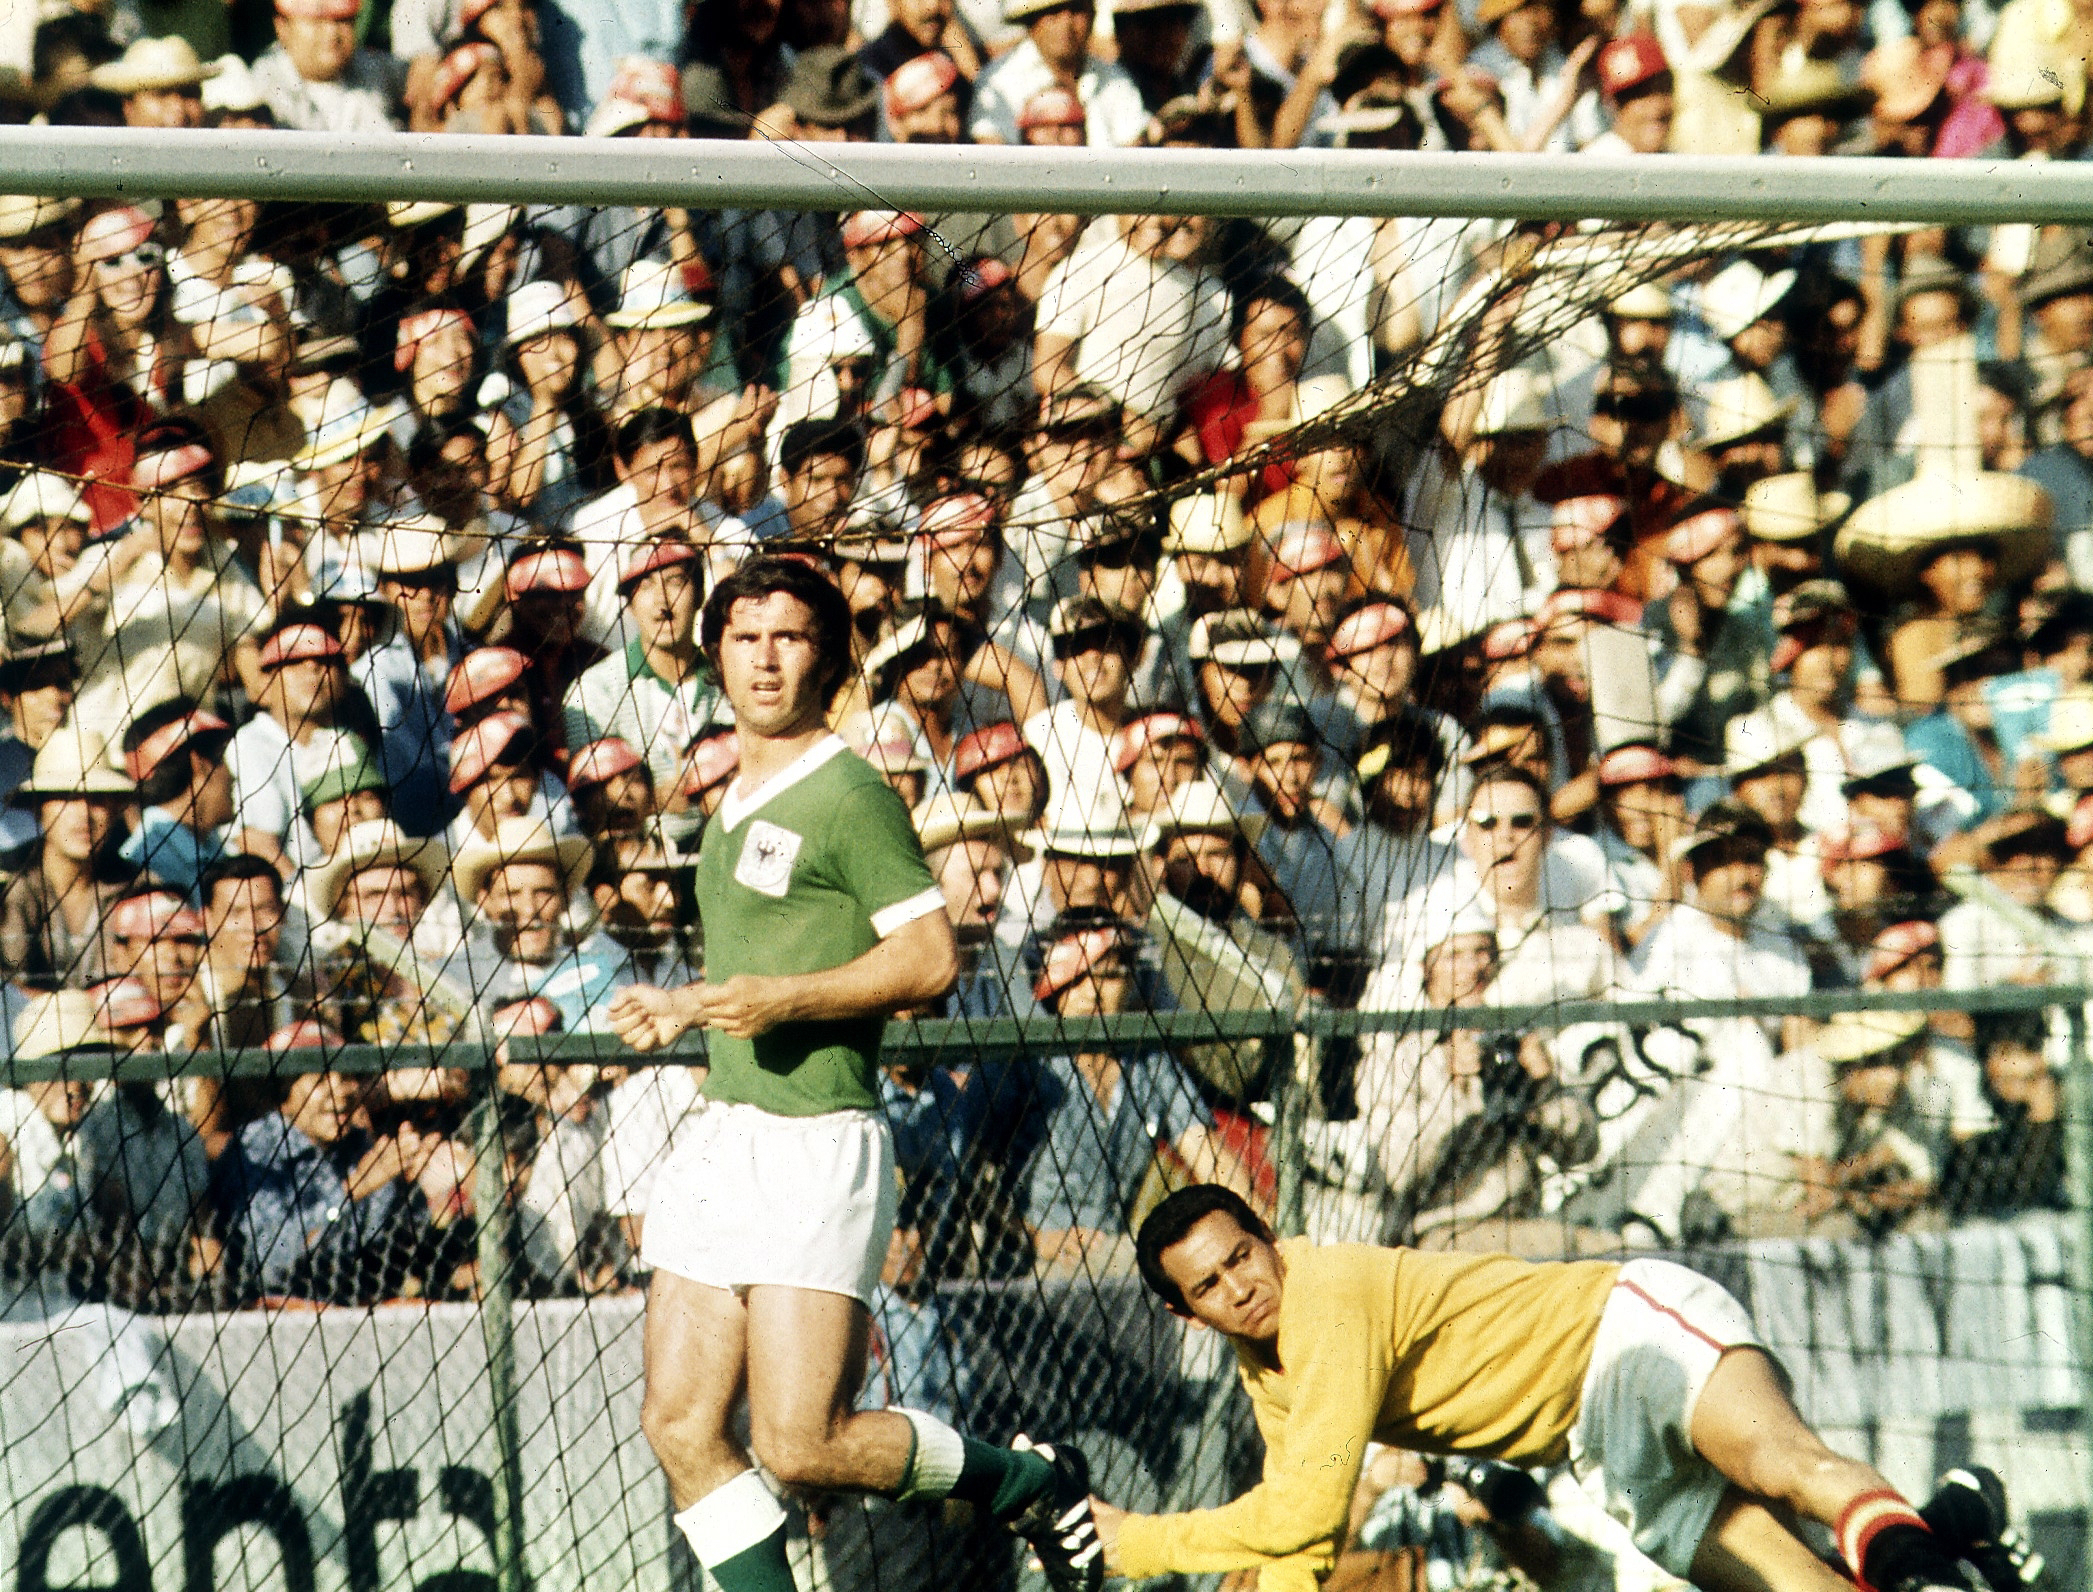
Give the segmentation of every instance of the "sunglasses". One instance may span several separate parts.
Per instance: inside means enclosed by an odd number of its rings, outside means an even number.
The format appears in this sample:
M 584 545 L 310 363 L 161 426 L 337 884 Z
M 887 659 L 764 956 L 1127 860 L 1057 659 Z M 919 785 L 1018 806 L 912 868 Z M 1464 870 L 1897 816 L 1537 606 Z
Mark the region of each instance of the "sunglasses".
M 165 253 L 160 245 L 148 242 L 141 244 L 132 251 L 95 262 L 100 268 L 114 272 L 142 269 L 157 269 L 164 263 Z
M 1528 832 L 1537 828 L 1540 822 L 1538 813 L 1521 813 L 1501 816 L 1491 815 L 1471 819 L 1476 828 L 1486 833 L 1493 832 L 1503 824 L 1515 832 Z
M 1668 419 L 1676 409 L 1676 397 L 1663 393 L 1643 393 L 1617 394 L 1601 393 L 1593 399 L 1593 414 L 1637 424 L 1651 424 Z
M 1083 629 L 1055 639 L 1052 644 L 1054 656 L 1059 661 L 1067 661 L 1089 651 L 1128 651 L 1121 643 L 1132 640 L 1124 631 L 1110 626 L 1096 626 Z
M 1145 538 L 1136 537 L 1081 551 L 1078 556 L 1079 567 L 1098 569 L 1121 570 L 1137 567 L 1152 568 L 1160 557 L 1159 547 L 1146 544 Z

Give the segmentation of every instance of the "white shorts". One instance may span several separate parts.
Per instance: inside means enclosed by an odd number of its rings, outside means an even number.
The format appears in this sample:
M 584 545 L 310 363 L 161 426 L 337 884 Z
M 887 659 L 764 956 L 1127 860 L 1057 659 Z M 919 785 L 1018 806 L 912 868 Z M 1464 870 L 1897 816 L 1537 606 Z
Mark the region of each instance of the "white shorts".
M 788 1286 L 847 1295 L 869 1305 L 883 1268 L 897 1213 L 898 1189 L 892 1140 L 883 1119 L 856 1109 L 809 1117 L 785 1117 L 746 1104 L 709 1103 L 685 1122 L 682 1139 L 656 1177 L 641 1242 L 643 1263 L 709 1286 L 738 1290 L 760 1285 Z
M 1762 1345 L 1743 1306 L 1721 1286 L 1684 1267 L 1653 1259 L 1624 1263 L 1602 1314 L 1582 1393 L 1581 1410 L 1569 1436 L 1572 1470 L 1584 1490 L 1627 1527 L 1637 1548 L 1665 1569 L 1684 1578 L 1730 1483 L 1693 1449 L 1689 1435 L 1697 1400 L 1726 1349 Z

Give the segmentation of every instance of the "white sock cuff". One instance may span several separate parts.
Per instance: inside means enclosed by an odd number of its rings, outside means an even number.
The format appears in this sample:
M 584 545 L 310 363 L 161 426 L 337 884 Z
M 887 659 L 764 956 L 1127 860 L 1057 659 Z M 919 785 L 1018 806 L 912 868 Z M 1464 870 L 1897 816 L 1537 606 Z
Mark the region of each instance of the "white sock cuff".
M 747 1551 L 782 1529 L 788 1520 L 784 1510 L 758 1473 L 750 1469 L 713 1491 L 673 1517 L 700 1564 L 709 1570 Z
M 915 1439 L 910 1465 L 897 1497 L 899 1501 L 932 1500 L 947 1497 L 960 1478 L 965 1458 L 964 1439 L 956 1430 L 930 1414 L 903 1408 L 895 1410 L 911 1423 Z

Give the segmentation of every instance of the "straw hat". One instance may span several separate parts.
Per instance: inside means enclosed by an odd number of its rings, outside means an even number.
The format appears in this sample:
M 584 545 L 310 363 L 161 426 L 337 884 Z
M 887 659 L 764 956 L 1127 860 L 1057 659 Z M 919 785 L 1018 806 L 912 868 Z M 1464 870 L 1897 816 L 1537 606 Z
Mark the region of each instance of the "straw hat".
M 1811 737 L 1806 727 L 1784 715 L 1760 708 L 1732 719 L 1725 729 L 1725 758 L 1722 771 L 1727 780 L 1736 781 L 1802 753 Z
M 965 840 L 991 840 L 1007 849 L 1017 861 L 1029 861 L 1034 852 L 1013 833 L 1005 818 L 965 794 L 939 793 L 916 808 L 913 819 L 922 849 L 929 853 Z
M 577 328 L 579 321 L 566 288 L 562 284 L 548 281 L 530 281 L 515 289 L 508 297 L 505 342 L 513 346 L 553 332 Z
M 517 817 L 499 820 L 492 838 L 476 832 L 452 861 L 452 875 L 462 900 L 475 902 L 490 876 L 501 867 L 517 862 L 536 862 L 551 865 L 563 876 L 565 888 L 570 894 L 580 887 L 592 860 L 594 847 L 586 837 L 556 835 L 545 820 Z
M 52 519 L 91 524 L 92 514 L 78 485 L 63 476 L 33 470 L 23 475 L 0 501 L 0 530 L 13 532 L 34 521 Z
M 1811 1045 L 1821 1059 L 1835 1066 L 1861 1064 L 1883 1057 L 1919 1037 L 1928 1027 L 1925 1014 L 1917 1011 L 1848 1011 L 1835 1014 L 1816 1035 Z
M 203 63 L 187 40 L 179 36 L 137 38 L 124 52 L 121 58 L 93 69 L 88 76 L 90 86 L 120 95 L 197 86 L 220 75 L 223 69 L 218 63 Z
M 17 1014 L 14 1025 L 14 1056 L 19 1060 L 36 1060 L 83 1049 L 111 1047 L 115 1041 L 101 1023 L 101 1004 L 94 995 L 83 989 L 62 989 L 32 996 Z
M 61 198 L 37 195 L 0 195 L 0 239 L 13 239 L 22 237 L 70 218 L 79 208 L 81 201 L 76 198 Z
M 1708 450 L 1726 446 L 1783 425 L 1796 409 L 1796 399 L 1779 400 L 1765 379 L 1754 372 L 1747 372 L 1712 385 L 1708 391 L 1703 429 L 1694 440 L 1697 447 Z
M 1240 550 L 1251 540 L 1252 528 L 1244 515 L 1240 500 L 1230 494 L 1197 494 L 1176 500 L 1170 505 L 1169 525 L 1162 548 L 1169 556 L 1187 553 L 1220 556 Z
M 2036 745 L 2052 753 L 2065 754 L 2093 747 L 2093 687 L 2082 686 L 2063 691 L 2050 704 L 2045 729 L 2030 738 Z
M 670 262 L 639 260 L 626 268 L 621 285 L 620 305 L 605 317 L 608 324 L 619 329 L 663 328 L 692 324 L 712 317 L 713 306 L 690 297 L 683 285 L 681 268 Z
M 1675 318 L 1675 307 L 1667 290 L 1657 282 L 1644 282 L 1628 290 L 1606 305 L 1604 313 L 1615 319 L 1643 320 L 1670 322 Z
M 1130 828 L 1125 810 L 1115 794 L 1101 793 L 1089 800 L 1075 795 L 1057 800 L 1044 819 L 1039 832 L 1040 848 L 1049 853 L 1090 859 L 1133 858 L 1142 848 L 1142 838 Z
M 16 791 L 18 796 L 45 798 L 96 796 L 121 797 L 135 795 L 136 785 L 110 762 L 107 738 L 82 726 L 75 716 L 64 722 L 36 755 L 29 780 Z
M 266 108 L 268 104 L 245 61 L 239 55 L 227 53 L 211 63 L 217 75 L 203 86 L 202 98 L 204 110 L 246 115 Z
M 1925 562 L 1945 545 L 1969 540 L 1988 544 L 1998 561 L 2000 585 L 2012 586 L 2035 574 L 2048 555 L 2053 510 L 2048 494 L 2036 484 L 2017 475 L 1994 472 L 1946 472 L 1922 475 L 1866 501 L 1847 521 L 1834 543 L 1837 562 L 1848 580 L 1894 596 L 1912 589 Z
M 336 377 L 323 392 L 317 421 L 311 425 L 304 447 L 291 460 L 293 468 L 305 471 L 316 470 L 359 455 L 386 437 L 393 414 L 391 407 L 372 404 L 352 381 Z
M 1792 542 L 1810 539 L 1844 517 L 1851 507 L 1851 496 L 1842 492 L 1818 492 L 1812 472 L 1794 471 L 1767 477 L 1753 483 L 1746 491 L 1741 512 L 1746 531 L 1754 539 L 1770 542 Z
M 1552 425 L 1542 405 L 1540 386 L 1533 374 L 1521 367 L 1514 367 L 1498 373 L 1484 390 L 1480 409 L 1472 433 L 1479 438 L 1524 432 L 1549 431 Z
M 425 514 L 379 524 L 365 533 L 372 550 L 367 556 L 373 574 L 416 574 L 456 564 L 461 556 L 448 526 L 441 519 Z
M 1239 833 L 1254 847 L 1265 832 L 1266 820 L 1261 813 L 1237 811 L 1228 801 L 1223 791 L 1209 780 L 1195 780 L 1180 787 L 1171 794 L 1166 806 L 1152 815 L 1143 838 L 1145 849 L 1156 850 L 1174 835 L 1189 833 Z
M 2000 27 L 1994 38 L 1988 61 L 1988 80 L 1982 96 L 2003 112 L 2058 104 L 2066 114 L 2076 114 L 2085 97 L 2085 62 L 2050 44 L 2035 27 Z
M 329 858 L 309 872 L 310 888 L 313 904 L 324 917 L 333 917 L 350 876 L 366 869 L 385 866 L 401 866 L 411 869 L 421 880 L 432 899 L 442 883 L 449 866 L 449 856 L 442 840 L 410 838 L 389 819 L 376 819 L 350 826 Z
M 1701 288 L 1701 309 L 1711 331 L 1725 343 L 1774 311 L 1794 286 L 1797 274 L 1789 268 L 1767 275 L 1748 260 L 1738 260 L 1718 273 Z

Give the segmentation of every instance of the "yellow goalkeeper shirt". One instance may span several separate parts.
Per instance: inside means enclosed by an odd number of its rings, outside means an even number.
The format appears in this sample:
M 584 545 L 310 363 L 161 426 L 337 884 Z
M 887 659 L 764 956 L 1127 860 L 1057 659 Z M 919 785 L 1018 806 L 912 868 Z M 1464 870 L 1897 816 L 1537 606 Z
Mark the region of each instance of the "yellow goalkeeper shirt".
M 1267 1449 L 1261 1484 L 1219 1508 L 1175 1515 L 1125 1517 L 1117 1543 L 1121 1572 L 1131 1577 L 1263 1567 L 1263 1592 L 1312 1588 L 1335 1560 L 1368 1440 L 1428 1453 L 1469 1454 L 1535 1466 L 1564 1460 L 1601 1314 L 1619 1267 L 1609 1262 L 1535 1264 L 1500 1255 L 1462 1255 L 1286 1239 L 1278 1245 L 1285 1266 L 1275 1368 L 1238 1347 L 1239 1368 Z

